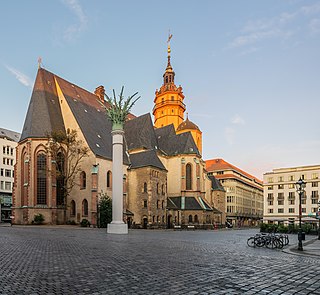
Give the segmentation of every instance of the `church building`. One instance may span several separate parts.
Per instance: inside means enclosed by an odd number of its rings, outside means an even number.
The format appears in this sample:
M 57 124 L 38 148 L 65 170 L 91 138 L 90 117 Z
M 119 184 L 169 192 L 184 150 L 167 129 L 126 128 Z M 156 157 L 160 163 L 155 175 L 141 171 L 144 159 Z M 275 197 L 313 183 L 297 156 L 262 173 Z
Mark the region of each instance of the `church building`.
M 86 218 L 93 226 L 97 225 L 99 198 L 104 195 L 112 196 L 112 139 L 111 132 L 112 124 L 106 114 L 107 103 L 104 98 L 105 91 L 103 86 L 96 87 L 94 94 L 54 74 L 43 68 L 39 67 L 25 121 L 20 140 L 17 147 L 17 158 L 15 168 L 15 181 L 13 199 L 14 224 L 31 224 L 36 214 L 41 213 L 48 224 L 62 224 L 68 222 L 79 223 Z M 156 90 L 153 109 L 154 123 L 149 113 L 139 116 L 129 115 L 124 126 L 125 145 L 123 158 L 124 220 L 130 227 L 143 228 L 169 228 L 175 225 L 203 227 L 209 227 L 216 223 L 225 224 L 225 212 L 224 191 L 214 178 L 208 177 L 202 157 L 202 133 L 198 126 L 185 117 L 186 108 L 182 88 L 175 85 L 175 74 L 171 65 L 170 57 L 171 49 L 168 45 L 168 62 L 160 89 Z M 88 156 L 82 159 L 80 172 L 76 177 L 78 181 L 67 198 L 62 199 L 57 178 L 53 167 L 56 160 L 47 152 L 48 134 L 59 131 L 66 133 L 68 129 L 76 131 L 78 137 L 89 150 Z

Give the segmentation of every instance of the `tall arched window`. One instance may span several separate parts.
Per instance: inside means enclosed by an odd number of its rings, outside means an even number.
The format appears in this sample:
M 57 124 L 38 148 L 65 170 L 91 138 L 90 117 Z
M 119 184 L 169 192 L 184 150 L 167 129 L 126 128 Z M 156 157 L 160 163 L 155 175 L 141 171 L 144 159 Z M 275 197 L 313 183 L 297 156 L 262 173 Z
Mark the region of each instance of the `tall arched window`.
M 23 152 L 21 167 L 21 186 L 22 190 L 21 201 L 21 206 L 27 205 L 27 188 L 29 173 L 29 165 L 26 152 Z
M 40 152 L 37 156 L 37 169 L 36 173 L 37 177 L 37 204 L 40 205 L 46 205 L 47 203 L 46 193 L 47 191 L 47 158 L 45 154 Z
M 109 170 L 107 173 L 107 188 L 112 188 L 112 172 Z
M 70 206 L 71 204 L 70 216 L 75 216 L 76 214 L 76 204 L 74 200 L 72 200 Z
M 186 190 L 191 190 L 192 188 L 192 168 L 190 163 L 189 162 L 186 166 Z
M 196 214 L 194 217 L 194 222 L 197 223 L 199 222 L 198 217 Z
M 85 189 L 86 187 L 86 174 L 83 170 L 80 174 L 80 189 Z
M 65 172 L 64 174 L 65 168 L 65 158 L 63 153 L 61 152 L 60 151 L 57 155 L 56 164 L 57 171 L 56 172 L 56 199 L 57 205 L 62 205 L 64 204 L 65 188 L 64 184 L 65 176 Z
M 84 216 L 88 216 L 88 202 L 85 198 L 82 203 L 82 215 Z
M 192 223 L 193 220 L 192 215 L 189 215 L 189 223 Z
M 147 183 L 145 181 L 143 191 L 145 193 L 147 193 Z

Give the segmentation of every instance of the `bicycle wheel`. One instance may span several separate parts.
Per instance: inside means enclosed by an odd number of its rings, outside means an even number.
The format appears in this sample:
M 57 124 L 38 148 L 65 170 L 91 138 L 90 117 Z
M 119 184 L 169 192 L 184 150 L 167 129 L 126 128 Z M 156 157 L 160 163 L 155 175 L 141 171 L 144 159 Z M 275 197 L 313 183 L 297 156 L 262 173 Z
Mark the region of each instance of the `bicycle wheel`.
M 256 237 L 254 241 L 255 242 L 255 246 L 259 247 L 263 247 L 265 245 L 265 241 L 264 237 L 259 236 L 261 237 Z
M 255 238 L 254 237 L 250 237 L 249 239 L 248 237 L 247 244 L 250 248 L 251 247 L 255 247 Z

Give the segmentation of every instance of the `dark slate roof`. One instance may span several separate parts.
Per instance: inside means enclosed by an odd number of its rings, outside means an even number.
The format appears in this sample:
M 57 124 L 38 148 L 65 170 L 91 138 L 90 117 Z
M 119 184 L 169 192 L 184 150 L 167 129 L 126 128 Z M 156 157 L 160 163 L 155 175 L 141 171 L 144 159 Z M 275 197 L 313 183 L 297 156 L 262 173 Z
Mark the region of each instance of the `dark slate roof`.
M 44 138 L 47 134 L 53 132 L 51 131 L 65 130 L 57 94 L 53 74 L 41 68 L 39 68 L 33 90 L 30 102 L 25 121 L 20 140 L 23 140 L 30 137 L 35 138 Z
M 147 151 L 140 152 L 138 153 L 130 154 L 130 163 L 131 161 L 130 169 L 132 169 L 150 166 L 158 168 L 162 170 L 166 170 L 166 169 L 158 157 L 155 150 L 149 150 Z
M 124 126 L 126 143 L 129 151 L 133 149 L 141 148 L 149 150 L 152 149 L 157 149 L 157 145 L 158 145 L 151 117 L 149 113 L 127 121 Z
M 0 138 L 6 138 L 6 139 L 11 141 L 18 142 L 20 138 L 21 134 L 16 132 L 12 131 L 2 128 L 0 128 Z
M 183 197 L 180 196 L 176 197 L 168 197 L 167 208 L 167 209 L 184 210 L 201 210 L 212 211 L 212 209 L 202 198 L 200 202 L 196 197 L 192 197 L 188 196 L 189 197 Z M 182 198 L 184 198 L 184 205 L 183 207 L 183 203 Z M 202 200 L 202 205 L 201 203 Z
M 155 129 L 156 134 L 158 142 L 158 148 L 166 154 L 170 156 L 181 154 L 193 154 L 200 155 L 200 154 L 196 145 L 190 132 L 180 133 L 182 134 L 176 134 L 173 125 L 171 125 Z
M 209 175 L 211 176 L 208 176 L 211 181 L 211 186 L 212 190 L 214 190 L 225 191 L 224 187 L 223 187 L 218 179 L 216 179 L 213 175 Z

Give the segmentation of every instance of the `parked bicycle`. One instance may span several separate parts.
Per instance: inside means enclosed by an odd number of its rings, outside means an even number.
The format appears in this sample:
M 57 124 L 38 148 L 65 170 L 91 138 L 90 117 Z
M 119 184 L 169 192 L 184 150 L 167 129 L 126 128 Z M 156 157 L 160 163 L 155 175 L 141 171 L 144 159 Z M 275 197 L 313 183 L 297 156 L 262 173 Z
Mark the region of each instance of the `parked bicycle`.
M 270 233 L 272 234 L 265 234 L 261 233 L 263 234 L 257 234 L 254 236 L 250 237 L 247 241 L 247 245 L 250 247 L 262 247 L 264 246 L 270 249 L 281 249 L 285 246 L 289 244 L 289 240 L 288 235 Z

